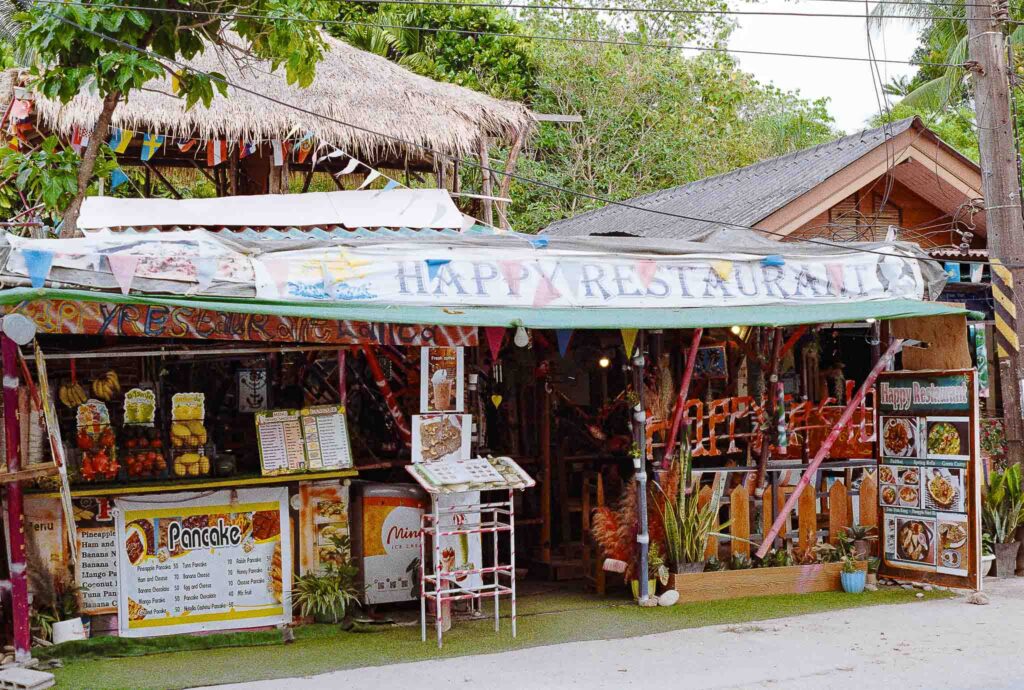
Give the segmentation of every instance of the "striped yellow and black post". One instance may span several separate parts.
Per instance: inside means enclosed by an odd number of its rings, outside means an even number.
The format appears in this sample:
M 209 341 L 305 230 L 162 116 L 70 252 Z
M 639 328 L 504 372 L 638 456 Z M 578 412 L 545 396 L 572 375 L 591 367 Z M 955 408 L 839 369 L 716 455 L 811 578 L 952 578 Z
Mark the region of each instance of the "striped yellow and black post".
M 1001 360 L 1007 359 L 1012 355 L 1018 355 L 1020 351 L 1020 343 L 1017 333 L 1017 311 L 1014 296 L 1014 282 L 1012 272 L 996 258 L 991 258 L 991 283 L 994 300 L 994 309 L 997 353 Z

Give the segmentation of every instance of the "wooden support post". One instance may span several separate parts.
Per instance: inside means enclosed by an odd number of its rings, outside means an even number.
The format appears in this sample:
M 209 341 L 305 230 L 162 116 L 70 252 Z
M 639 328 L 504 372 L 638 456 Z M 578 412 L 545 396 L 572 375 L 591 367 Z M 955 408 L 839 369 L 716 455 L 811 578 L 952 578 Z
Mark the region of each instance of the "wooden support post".
M 873 526 L 878 524 L 877 516 L 878 502 L 878 486 L 875 473 L 871 472 L 865 472 L 861 480 L 858 499 L 859 505 L 859 525 Z
M 774 519 L 775 513 L 773 499 L 773 491 L 772 487 L 767 487 L 764 491 L 761 497 L 762 503 L 762 528 L 761 530 L 762 538 L 770 532 Z
M 165 186 L 175 199 L 181 200 L 183 197 L 158 169 L 147 162 L 143 164 L 146 166 L 148 172 L 150 172 Z
M 836 544 L 839 538 L 850 525 L 850 519 L 847 510 L 847 492 L 846 485 L 841 481 L 835 480 L 829 490 L 829 540 L 830 544 Z
M 515 172 L 517 161 L 525 139 L 524 132 L 520 130 L 509 152 L 505 165 L 504 173 L 499 184 L 497 196 L 505 198 L 509 197 L 509 192 L 512 180 L 511 175 Z M 510 224 L 508 220 L 508 202 L 497 202 L 502 227 L 506 229 L 510 229 Z
M 797 486 L 787 502 L 786 511 L 791 510 L 801 493 L 808 484 L 817 471 L 842 431 L 846 426 L 881 372 L 886 365 L 901 347 L 904 341 L 900 339 L 894 339 L 890 344 L 883 355 L 872 369 L 857 392 L 847 405 L 839 419 L 802 476 Z M 758 557 L 763 557 L 771 547 L 769 541 L 777 535 L 784 522 L 784 513 L 776 518 L 757 553 Z
M 568 439 L 563 437 L 558 443 L 556 456 L 558 485 L 558 491 L 560 522 L 560 532 L 558 536 L 559 543 L 563 545 L 570 541 L 571 529 L 571 518 L 569 502 L 568 470 L 566 458 L 568 454 L 567 443 Z
M 307 193 L 311 184 L 313 177 L 314 170 L 312 165 L 305 175 L 302 188 L 302 193 Z
M 761 447 L 757 471 L 757 479 L 754 487 L 758 490 L 763 487 L 772 445 L 778 434 L 777 424 L 774 418 L 777 407 L 775 386 L 777 382 L 780 365 L 783 328 L 775 328 L 768 370 L 764 387 L 766 416 L 766 423 L 761 435 Z
M 541 489 L 541 561 L 550 565 L 552 561 L 551 542 L 551 484 L 552 478 L 551 455 L 551 403 L 550 396 L 546 386 L 541 386 L 541 419 L 539 424 L 541 469 L 542 474 Z
M 30 645 L 30 613 L 28 599 L 27 564 L 22 486 L 19 481 L 5 485 L 6 499 L 12 606 L 13 606 L 15 661 L 24 662 L 31 658 Z M 5 335 L 0 334 L 0 365 L 2 363 L 5 443 L 5 456 L 8 472 L 15 473 L 21 471 L 21 435 L 17 411 L 18 407 L 19 378 L 17 364 L 17 344 Z
M 734 556 L 738 554 L 750 557 L 750 545 L 748 541 L 740 541 L 750 539 L 749 494 L 745 486 L 741 485 L 733 489 L 730 495 L 730 515 L 729 534 L 737 539 L 731 540 L 731 552 Z
M 480 170 L 482 182 L 483 207 L 483 221 L 488 225 L 493 225 L 493 201 L 488 197 L 492 197 L 492 181 L 489 166 L 488 144 L 487 137 L 481 137 L 479 144 L 478 155 L 480 162 Z
M 799 500 L 798 513 L 798 548 L 800 557 L 804 555 L 817 543 L 817 505 L 816 492 L 811 489 L 802 493 Z
M 226 173 L 228 176 L 228 191 L 231 196 L 237 196 L 239 189 L 239 146 L 235 145 L 229 152 L 229 167 Z
M 152 182 L 151 169 L 148 164 L 144 164 L 145 168 L 144 179 L 143 198 L 151 198 L 152 194 Z

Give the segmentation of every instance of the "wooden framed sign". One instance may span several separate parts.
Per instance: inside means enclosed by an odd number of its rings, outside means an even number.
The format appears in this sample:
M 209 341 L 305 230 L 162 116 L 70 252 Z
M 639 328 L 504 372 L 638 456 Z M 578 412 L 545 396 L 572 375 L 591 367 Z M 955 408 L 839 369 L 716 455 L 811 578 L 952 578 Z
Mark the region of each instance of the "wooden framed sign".
M 979 415 L 976 372 L 972 369 L 940 371 L 888 372 L 879 375 L 877 404 L 879 439 L 878 487 L 880 524 L 881 575 L 952 587 L 980 589 L 981 523 Z

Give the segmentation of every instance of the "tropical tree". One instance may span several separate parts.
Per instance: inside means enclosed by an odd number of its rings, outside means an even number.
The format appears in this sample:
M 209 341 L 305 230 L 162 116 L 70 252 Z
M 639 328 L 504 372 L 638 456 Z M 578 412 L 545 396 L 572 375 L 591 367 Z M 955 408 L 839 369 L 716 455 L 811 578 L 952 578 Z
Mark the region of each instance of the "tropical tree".
M 209 103 L 217 92 L 226 93 L 222 74 L 200 75 L 176 67 L 173 62 L 191 58 L 207 49 L 222 49 L 226 55 L 250 54 L 270 61 L 275 68 L 282 65 L 290 83 L 310 84 L 324 47 L 320 28 L 312 21 L 330 16 L 334 5 L 327 0 L 261 0 L 255 12 L 251 2 L 234 0 L 199 0 L 186 5 L 170 0 L 156 0 L 151 9 L 136 9 L 140 4 L 125 5 L 115 0 L 93 0 L 88 3 L 38 3 L 13 15 L 16 45 L 22 55 L 31 56 L 31 86 L 46 97 L 67 102 L 84 89 L 95 89 L 103 103 L 78 167 L 76 194 L 65 210 L 62 236 L 73 235 L 81 204 L 93 178 L 101 144 L 105 143 L 116 107 L 149 80 L 171 74 L 177 85 L 177 95 L 189 107 Z

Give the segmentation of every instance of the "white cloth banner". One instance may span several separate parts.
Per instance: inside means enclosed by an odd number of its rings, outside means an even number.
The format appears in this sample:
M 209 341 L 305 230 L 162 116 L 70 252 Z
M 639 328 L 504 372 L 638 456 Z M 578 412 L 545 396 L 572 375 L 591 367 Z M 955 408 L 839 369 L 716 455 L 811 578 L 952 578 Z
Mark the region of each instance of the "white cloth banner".
M 441 243 L 402 243 L 273 253 L 276 279 L 260 259 L 254 261 L 258 297 L 271 300 L 378 303 L 396 305 L 518 307 L 548 308 L 569 307 L 668 308 L 843 302 L 923 297 L 925 282 L 916 259 L 893 247 L 876 253 L 858 252 L 766 259 L 749 255 L 632 255 L 530 248 L 524 240 L 522 248 L 459 247 L 456 251 Z M 731 262 L 731 272 L 716 270 L 725 261 Z
M 291 590 L 292 556 L 287 487 L 275 487 L 232 491 L 128 497 L 115 500 L 119 583 L 118 617 L 121 636 L 134 637 L 275 625 L 292 621 Z

